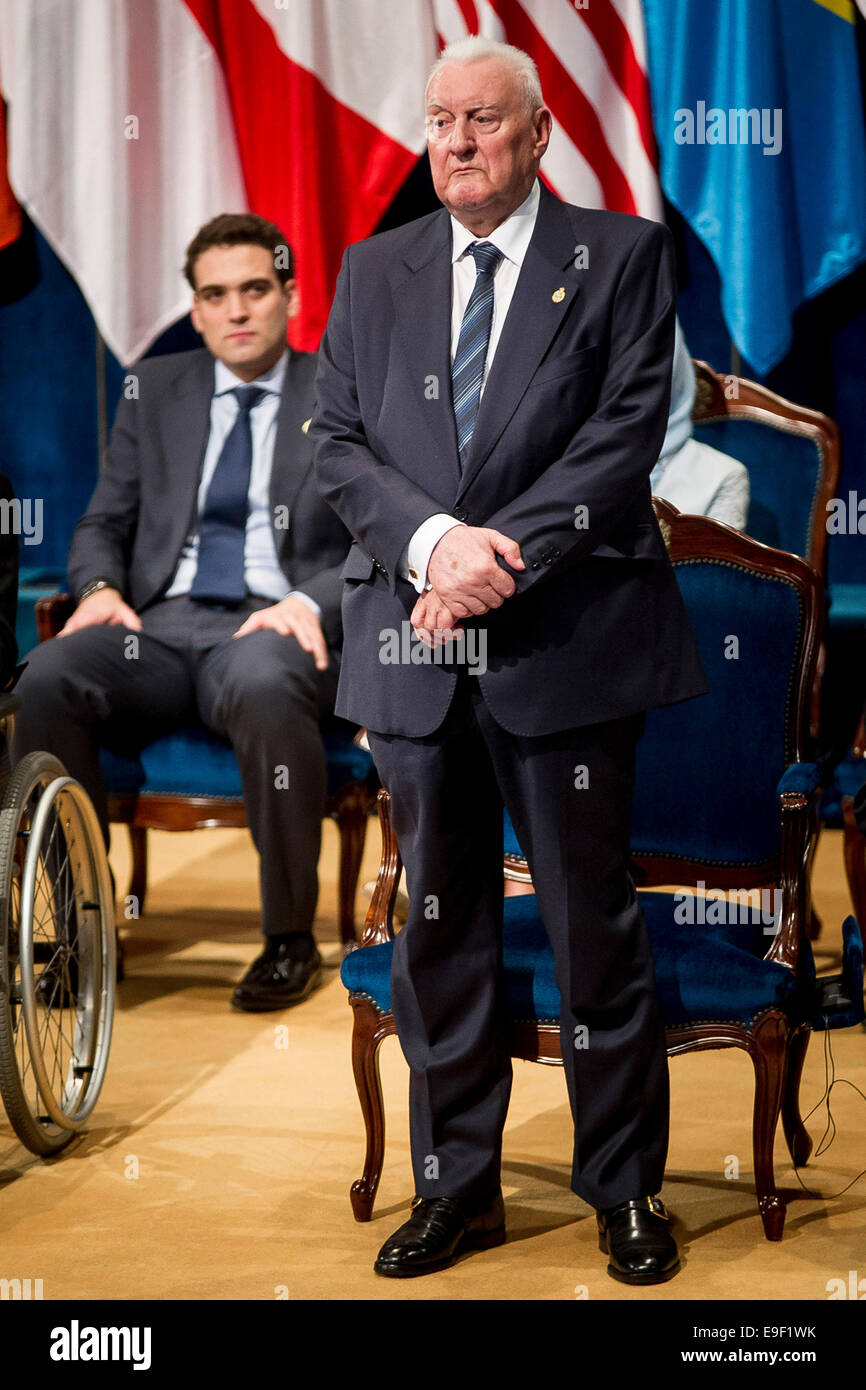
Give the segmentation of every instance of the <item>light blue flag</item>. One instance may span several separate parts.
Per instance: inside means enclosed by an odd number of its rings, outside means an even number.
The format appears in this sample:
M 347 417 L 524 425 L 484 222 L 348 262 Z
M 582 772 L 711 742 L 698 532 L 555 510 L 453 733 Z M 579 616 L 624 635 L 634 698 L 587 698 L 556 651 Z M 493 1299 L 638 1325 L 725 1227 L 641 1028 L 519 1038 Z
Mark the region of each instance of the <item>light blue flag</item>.
M 847 275 L 866 258 L 866 134 L 859 78 L 852 0 L 644 0 L 652 100 L 663 191 L 706 245 L 721 275 L 723 314 L 737 349 L 763 375 L 784 357 L 792 342 L 792 315 L 797 306 Z

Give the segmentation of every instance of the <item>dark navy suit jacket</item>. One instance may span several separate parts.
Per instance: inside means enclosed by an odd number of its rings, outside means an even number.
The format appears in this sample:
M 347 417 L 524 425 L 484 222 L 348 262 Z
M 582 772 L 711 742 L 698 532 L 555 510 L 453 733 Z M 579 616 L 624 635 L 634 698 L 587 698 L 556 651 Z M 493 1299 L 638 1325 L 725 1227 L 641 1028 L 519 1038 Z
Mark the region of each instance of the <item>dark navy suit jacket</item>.
M 160 598 L 172 582 L 187 534 L 195 523 L 198 487 L 210 429 L 210 411 L 214 379 L 214 358 L 206 349 L 147 359 L 137 365 L 138 399 L 120 398 L 110 443 L 94 495 L 73 536 L 68 563 L 69 582 L 76 593 L 94 577 L 110 578 L 136 612 Z M 271 477 L 272 524 L 278 559 L 289 585 L 302 590 L 321 606 L 324 636 L 333 649 L 340 645 L 340 573 L 352 537 L 318 494 L 313 470 L 311 445 L 304 428 L 312 413 L 315 355 L 290 351 L 279 408 Z
M 348 248 L 319 357 L 312 437 L 319 488 L 356 539 L 343 570 L 344 655 L 336 711 L 379 732 L 416 737 L 434 732 L 447 712 L 457 677 L 454 665 L 383 663 L 384 635 L 406 622 L 418 595 L 396 568 L 412 532 L 429 516 L 444 511 L 472 525 L 494 527 L 519 543 L 527 569 L 513 572 L 518 591 L 499 609 L 463 623 L 485 628 L 487 672 L 479 678 L 483 695 L 498 724 L 516 734 L 537 735 L 623 716 L 704 693 L 707 685 L 687 616 L 651 505 L 649 477 L 666 431 L 676 310 L 672 240 L 665 226 L 636 217 L 569 206 L 542 187 L 537 221 L 487 379 L 465 471 L 460 472 L 450 388 L 451 226 L 446 209 Z

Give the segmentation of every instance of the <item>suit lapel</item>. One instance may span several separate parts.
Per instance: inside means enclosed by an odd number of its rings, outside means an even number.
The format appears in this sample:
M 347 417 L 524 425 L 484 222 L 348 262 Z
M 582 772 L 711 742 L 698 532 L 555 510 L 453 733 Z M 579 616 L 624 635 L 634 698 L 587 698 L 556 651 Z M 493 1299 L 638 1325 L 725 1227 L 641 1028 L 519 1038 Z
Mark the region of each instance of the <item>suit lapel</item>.
M 449 214 L 444 209 L 428 222 L 414 243 L 404 254 L 402 264 L 390 275 L 396 322 L 422 418 L 433 437 L 436 461 L 440 470 L 447 470 L 456 489 L 459 480 L 460 470 L 451 394 L 451 231 Z
M 270 483 L 271 523 L 278 558 L 282 562 L 284 549 L 290 533 L 292 510 L 299 490 L 312 465 L 312 450 L 306 439 L 304 426 L 308 424 L 312 411 L 312 396 L 311 383 L 302 378 L 294 352 L 290 347 L 284 378 L 278 414 Z M 290 518 L 287 526 L 284 519 L 286 515 Z
M 470 451 L 458 493 L 459 502 L 489 456 L 519 404 L 541 360 L 565 318 L 579 290 L 579 274 L 575 267 L 575 231 L 564 204 L 542 187 L 536 223 L 496 349 L 479 408 Z
M 214 382 L 214 359 L 206 349 L 191 355 L 194 359 L 182 367 L 166 396 L 161 426 L 162 449 L 167 463 L 166 476 L 167 495 L 165 511 L 169 529 L 164 548 L 175 566 L 187 536 L 193 524 L 202 465 L 210 432 L 210 411 Z

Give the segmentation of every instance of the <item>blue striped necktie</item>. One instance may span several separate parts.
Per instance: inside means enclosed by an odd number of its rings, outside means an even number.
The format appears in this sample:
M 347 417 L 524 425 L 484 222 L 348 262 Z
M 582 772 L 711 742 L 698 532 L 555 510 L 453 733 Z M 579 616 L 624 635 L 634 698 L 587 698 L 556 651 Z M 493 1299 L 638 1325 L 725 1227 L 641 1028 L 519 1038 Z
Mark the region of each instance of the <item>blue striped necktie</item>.
M 461 468 L 465 467 L 475 426 L 489 344 L 494 302 L 494 273 L 503 253 L 490 243 L 476 242 L 468 248 L 476 263 L 476 278 L 472 293 L 464 313 L 456 352 L 452 368 L 452 395 Z
M 222 603 L 240 602 L 246 595 L 245 568 L 245 546 L 249 488 L 252 462 L 252 443 L 250 411 L 268 393 L 256 387 L 238 387 L 231 392 L 239 403 L 236 419 L 225 441 L 209 485 L 199 523 L 198 565 L 190 590 L 190 597 L 203 602 Z

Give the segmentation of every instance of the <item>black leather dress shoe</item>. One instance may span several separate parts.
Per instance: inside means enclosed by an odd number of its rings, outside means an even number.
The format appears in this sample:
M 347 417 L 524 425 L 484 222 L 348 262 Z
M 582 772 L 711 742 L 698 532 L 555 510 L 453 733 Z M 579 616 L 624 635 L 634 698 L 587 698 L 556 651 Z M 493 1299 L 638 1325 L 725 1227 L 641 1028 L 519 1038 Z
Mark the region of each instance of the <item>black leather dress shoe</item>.
M 680 1268 L 678 1249 L 670 1228 L 671 1221 L 661 1200 L 655 1197 L 645 1197 L 597 1211 L 597 1219 L 600 1251 L 611 1255 L 607 1273 L 621 1282 L 635 1284 L 663 1283 L 673 1277 Z
M 254 961 L 234 991 L 232 1002 L 234 1007 L 244 1011 L 257 1012 L 276 1010 L 301 1002 L 317 987 L 322 977 L 322 958 L 317 949 L 302 957 L 293 952 L 291 945 L 281 944 L 276 951 L 267 950 Z
M 412 1277 L 441 1270 L 453 1264 L 457 1256 L 465 1251 L 487 1249 L 503 1244 L 506 1238 L 504 1205 L 501 1192 L 483 1212 L 468 1212 L 460 1201 L 446 1197 L 433 1199 L 415 1198 L 411 1217 L 382 1246 L 374 1266 L 374 1272 L 389 1277 Z

